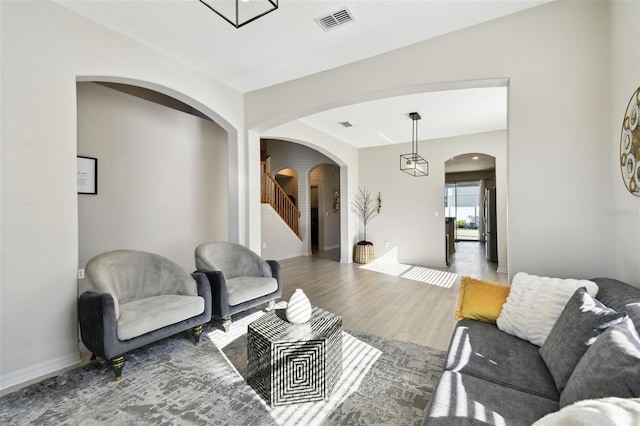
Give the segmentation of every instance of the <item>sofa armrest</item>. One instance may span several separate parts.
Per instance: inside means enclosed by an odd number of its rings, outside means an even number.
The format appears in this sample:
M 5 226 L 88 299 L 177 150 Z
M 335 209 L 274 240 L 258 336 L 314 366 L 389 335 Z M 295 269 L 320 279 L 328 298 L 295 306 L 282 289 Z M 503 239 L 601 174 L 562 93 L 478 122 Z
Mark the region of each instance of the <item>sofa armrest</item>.
M 108 359 L 121 354 L 113 352 L 118 349 L 117 340 L 117 324 L 115 304 L 113 297 L 110 293 L 101 293 L 88 291 L 80 295 L 78 302 L 78 319 L 80 326 L 81 338 L 86 347 L 94 354 L 104 359 Z
M 205 274 L 209 282 L 211 294 L 212 315 L 223 318 L 229 316 L 229 305 L 227 285 L 226 280 L 222 271 L 197 271 L 195 272 Z

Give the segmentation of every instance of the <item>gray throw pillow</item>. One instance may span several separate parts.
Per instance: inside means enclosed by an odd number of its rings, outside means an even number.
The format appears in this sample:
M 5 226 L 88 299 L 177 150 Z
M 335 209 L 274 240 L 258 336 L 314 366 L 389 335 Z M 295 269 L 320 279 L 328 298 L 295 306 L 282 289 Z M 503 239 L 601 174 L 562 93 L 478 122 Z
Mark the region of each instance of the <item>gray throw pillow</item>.
M 640 338 L 630 318 L 626 318 L 621 322 L 612 326 L 598 337 L 585 353 L 578 363 L 561 395 L 560 402 L 561 408 L 580 400 L 608 397 L 636 398 L 640 397 Z
M 575 367 L 580 359 L 597 337 L 609 327 L 620 322 L 628 316 L 624 313 L 619 313 L 609 308 L 605 307 L 602 303 L 595 299 L 583 287 L 576 290 L 567 303 L 554 325 L 539 352 L 554 380 L 558 390 L 561 394 Z

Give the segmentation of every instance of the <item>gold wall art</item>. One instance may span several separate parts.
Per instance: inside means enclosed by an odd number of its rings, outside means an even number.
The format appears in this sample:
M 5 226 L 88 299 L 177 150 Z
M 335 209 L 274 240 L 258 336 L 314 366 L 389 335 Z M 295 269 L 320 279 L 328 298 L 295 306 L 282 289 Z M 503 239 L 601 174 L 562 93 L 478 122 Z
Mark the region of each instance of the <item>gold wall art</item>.
M 623 120 L 621 132 L 620 149 L 620 163 L 622 176 L 625 186 L 632 195 L 640 197 L 640 87 L 634 91 L 628 104 Z

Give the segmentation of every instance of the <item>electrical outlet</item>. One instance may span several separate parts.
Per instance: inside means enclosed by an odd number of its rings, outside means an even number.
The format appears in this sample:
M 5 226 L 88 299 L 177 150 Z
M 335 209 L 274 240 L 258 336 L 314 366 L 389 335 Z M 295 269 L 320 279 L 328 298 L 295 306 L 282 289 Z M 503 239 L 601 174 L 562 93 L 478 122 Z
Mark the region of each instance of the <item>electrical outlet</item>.
M 78 269 L 78 279 L 84 279 L 85 277 L 85 270 L 83 269 Z
M 265 242 L 262 243 L 262 247 L 264 250 L 267 246 L 267 243 Z
M 389 247 L 389 243 L 388 241 L 384 241 L 384 247 L 387 248 Z

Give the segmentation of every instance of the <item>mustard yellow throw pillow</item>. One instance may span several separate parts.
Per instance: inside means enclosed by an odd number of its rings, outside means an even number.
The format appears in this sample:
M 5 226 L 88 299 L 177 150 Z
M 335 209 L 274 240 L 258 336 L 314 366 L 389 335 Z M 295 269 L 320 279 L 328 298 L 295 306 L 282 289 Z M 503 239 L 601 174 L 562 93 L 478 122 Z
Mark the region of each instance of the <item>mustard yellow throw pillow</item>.
M 510 291 L 510 286 L 490 281 L 479 280 L 469 277 L 462 277 L 459 292 L 457 309 L 455 315 L 456 320 L 467 318 L 495 324 Z

